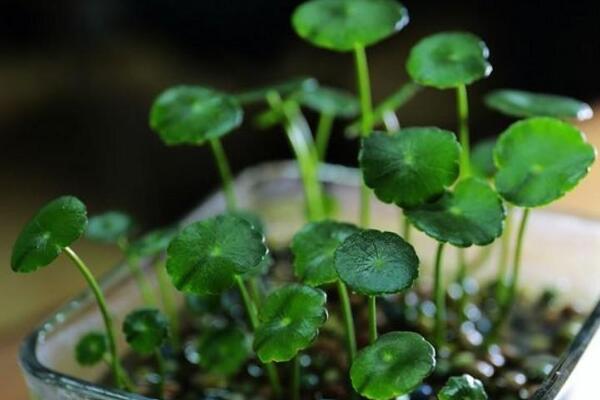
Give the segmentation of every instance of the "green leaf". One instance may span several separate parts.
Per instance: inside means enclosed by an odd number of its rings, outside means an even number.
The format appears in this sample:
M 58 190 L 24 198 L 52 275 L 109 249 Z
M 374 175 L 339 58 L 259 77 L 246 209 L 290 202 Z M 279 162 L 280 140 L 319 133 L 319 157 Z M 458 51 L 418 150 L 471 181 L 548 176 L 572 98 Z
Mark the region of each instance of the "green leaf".
M 352 51 L 356 45 L 363 46 L 370 46 L 388 37 L 405 27 L 409 21 L 408 11 L 403 5 L 394 0 L 313 0 L 301 4 L 295 11 L 292 18 L 292 24 L 298 35 L 315 46 L 339 52 Z
M 16 272 L 27 273 L 34 271 L 49 264 L 59 256 L 64 248 L 70 245 L 84 233 L 87 222 L 86 207 L 79 199 L 71 196 L 64 196 L 51 201 L 41 208 L 22 230 L 13 247 L 11 259 L 12 270 Z
M 254 348 L 261 362 L 278 362 L 289 361 L 300 351 L 309 346 L 316 338 L 320 328 L 327 319 L 327 311 L 325 307 L 326 295 L 322 290 L 298 284 L 290 284 L 275 291 L 266 298 L 259 312 L 259 327 L 255 330 Z
M 356 97 L 352 94 L 348 92 L 333 88 L 320 86 L 312 90 L 302 91 L 298 98 L 300 104 L 317 112 L 329 115 L 346 118 L 354 118 L 359 112 L 359 103 Z
M 505 211 L 501 200 L 495 191 L 485 182 L 477 178 L 469 178 L 459 181 L 452 192 L 447 192 L 438 200 L 413 209 L 405 210 L 406 215 L 414 226 L 431 237 L 441 242 L 446 242 L 459 247 L 468 247 L 474 244 L 481 246 L 491 243 L 502 234 Z
M 338 278 L 337 272 L 334 265 L 334 255 L 336 250 L 343 241 L 351 235 L 360 231 L 359 228 L 351 224 L 329 221 L 323 221 L 319 222 L 313 222 L 306 225 L 298 232 L 294 236 L 291 246 L 291 250 L 294 256 L 294 268 L 295 274 L 303 283 L 313 286 L 318 286 L 329 283 L 335 282 Z
M 243 105 L 266 101 L 267 95 L 271 92 L 276 92 L 283 97 L 306 90 L 311 90 L 318 86 L 318 82 L 316 79 L 309 77 L 302 77 L 300 78 L 296 78 L 283 82 L 251 90 L 235 95 L 235 97 L 239 103 Z
M 151 231 L 129 245 L 127 250 L 128 256 L 138 258 L 155 256 L 166 251 L 171 241 L 176 235 L 178 231 L 176 228 L 169 227 L 167 228 L 162 228 Z
M 460 146 L 452 132 L 432 127 L 421 127 L 419 128 L 406 128 L 392 134 L 382 133 L 376 133 L 363 140 L 361 151 L 359 157 L 360 165 L 366 185 L 374 190 L 377 197 L 385 203 L 394 203 L 402 207 L 414 207 L 443 194 L 445 188 L 449 186 L 457 179 L 459 172 L 459 162 Z
M 506 115 L 519 118 L 526 117 L 544 116 L 565 119 L 587 120 L 593 117 L 593 111 L 589 105 L 581 101 L 571 98 L 562 96 L 508 89 L 491 91 L 485 98 L 485 104 L 489 107 Z
M 102 332 L 91 332 L 84 335 L 78 342 L 75 349 L 75 356 L 77 363 L 83 366 L 92 366 L 102 361 L 107 351 L 107 338 Z
M 496 138 L 488 139 L 478 142 L 474 147 L 471 154 L 471 165 L 474 175 L 478 177 L 487 179 L 491 178 L 495 175 L 497 170 L 494 162 L 493 153 L 496 142 Z
M 123 332 L 125 335 L 127 343 L 131 346 L 134 351 L 143 355 L 152 353 L 159 348 L 168 337 L 168 328 L 169 324 L 167 318 L 157 309 L 146 308 L 134 311 L 126 316 L 123 325 Z
M 246 210 L 235 210 L 237 211 L 228 212 L 228 214 L 241 218 L 245 220 L 256 230 L 263 235 L 265 235 L 266 231 L 265 225 L 260 216 L 250 211 Z
M 199 363 L 201 367 L 210 372 L 215 374 L 227 376 L 236 374 L 243 366 L 247 360 L 250 354 L 250 348 L 249 341 L 243 331 L 236 327 L 217 328 L 210 329 L 201 336 L 198 343 Z
M 151 109 L 150 118 L 150 126 L 161 138 L 168 145 L 200 145 L 209 140 L 221 137 L 238 127 L 242 123 L 243 111 L 234 97 L 211 89 L 195 86 L 178 86 L 166 90 L 158 96 Z
M 107 243 L 116 243 L 123 239 L 126 239 L 131 232 L 134 226 L 134 221 L 129 215 L 119 211 L 109 211 L 102 214 L 90 217 L 88 225 L 85 234 L 85 238 L 95 241 Z
M 582 132 L 569 124 L 552 118 L 536 117 L 513 123 L 500 137 L 493 153 L 498 170 L 495 180 L 496 187 L 501 196 L 510 203 L 523 207 L 538 207 L 549 203 L 561 197 L 575 186 L 587 173 L 595 158 L 595 149 L 587 143 Z
M 267 253 L 267 249 L 264 244 L 264 237 L 245 220 L 239 217 L 228 215 L 223 215 L 191 224 L 182 230 L 169 245 L 167 252 L 167 270 L 177 290 L 199 294 L 218 294 L 232 286 L 236 275 L 241 275 L 254 269 L 263 259 Z
M 484 42 L 473 34 L 465 32 L 443 32 L 426 37 L 420 41 L 411 49 L 407 63 L 407 70 L 412 79 L 419 84 L 440 89 L 454 88 L 463 85 L 467 85 L 490 75 L 492 71 L 492 66 L 488 61 L 489 51 Z
M 488 398 L 483 385 L 482 382 L 467 374 L 463 374 L 462 376 L 449 378 L 447 382 L 438 394 L 438 400 L 487 400 Z
M 382 232 L 374 230 L 367 230 L 355 234 L 347 238 L 336 250 L 334 260 L 336 269 L 340 279 L 356 292 L 367 295 L 379 295 L 397 293 L 411 286 L 418 275 L 419 260 L 413 247 L 398 235 L 390 232 Z
M 361 395 L 373 400 L 386 400 L 408 394 L 421 384 L 424 379 L 432 373 L 435 366 L 435 351 L 432 345 L 417 333 L 409 332 L 391 332 L 379 337 L 376 342 L 368 346 L 359 352 L 351 367 L 350 374 L 354 389 Z

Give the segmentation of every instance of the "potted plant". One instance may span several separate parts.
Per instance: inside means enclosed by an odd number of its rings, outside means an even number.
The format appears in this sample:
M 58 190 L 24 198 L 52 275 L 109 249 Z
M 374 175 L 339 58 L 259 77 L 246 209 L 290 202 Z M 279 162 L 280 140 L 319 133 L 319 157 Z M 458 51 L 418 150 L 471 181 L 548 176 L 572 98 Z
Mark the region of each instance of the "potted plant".
M 568 120 L 591 118 L 590 108 L 582 102 L 563 97 L 511 90 L 495 91 L 484 99 L 491 108 L 521 119 L 507 127 L 493 143 L 485 142 L 470 151 L 467 86 L 491 74 L 487 48 L 480 38 L 465 32 L 440 32 L 422 39 L 413 48 L 405 65 L 412 81 L 374 108 L 372 104 L 366 48 L 401 30 L 409 22 L 406 8 L 394 0 L 311 0 L 297 7 L 291 22 L 298 35 L 317 47 L 354 54 L 359 98 L 338 89 L 320 86 L 314 79 L 300 79 L 233 95 L 206 87 L 183 85 L 167 89 L 157 97 L 150 112 L 150 126 L 167 145 L 210 145 L 223 183 L 223 191 L 180 224 L 136 236 L 131 217 L 115 210 L 88 219 L 85 205 L 76 197 L 64 196 L 43 205 L 15 241 L 11 263 L 14 272 L 31 273 L 65 254 L 88 282 L 94 302 L 86 295 L 69 304 L 25 342 L 21 358 L 33 398 L 139 399 L 240 398 L 321 398 L 418 399 L 555 398 L 554 371 L 567 374 L 561 356 L 574 362 L 596 328 L 589 322 L 570 352 L 566 350 L 584 316 L 568 304 L 568 295 L 546 291 L 534 299 L 520 293 L 527 225 L 532 208 L 548 204 L 571 190 L 587 173 L 595 158 L 595 150 Z M 222 139 L 241 125 L 245 104 L 262 103 L 266 109 L 257 118 L 258 126 L 282 126 L 296 160 L 293 166 L 277 165 L 233 180 Z M 435 127 L 401 127 L 394 112 L 420 90 L 427 87 L 456 91 L 458 134 Z M 323 164 L 334 119 L 359 117 L 346 129 L 361 136 L 358 172 Z M 125 265 L 99 284 L 74 246 L 82 236 L 121 247 Z M 64 349 L 65 341 L 69 344 L 68 360 L 77 377 L 92 371 L 91 383 L 47 368 Z M 478 282 L 474 278 L 482 264 L 497 261 L 494 276 Z M 302 113 L 303 106 L 320 114 L 315 137 Z M 396 210 L 403 212 L 393 232 L 376 228 Z M 456 277 L 448 273 L 448 251 L 454 249 L 458 259 Z M 305 219 L 297 231 L 289 234 L 298 217 Z M 554 304 L 557 295 L 567 301 L 567 305 Z M 514 233 L 511 220 L 519 217 L 518 229 Z M 62 341 L 62 348 L 48 345 L 52 340 Z M 354 218 L 347 218 L 356 203 Z M 465 249 L 480 246 L 476 253 Z

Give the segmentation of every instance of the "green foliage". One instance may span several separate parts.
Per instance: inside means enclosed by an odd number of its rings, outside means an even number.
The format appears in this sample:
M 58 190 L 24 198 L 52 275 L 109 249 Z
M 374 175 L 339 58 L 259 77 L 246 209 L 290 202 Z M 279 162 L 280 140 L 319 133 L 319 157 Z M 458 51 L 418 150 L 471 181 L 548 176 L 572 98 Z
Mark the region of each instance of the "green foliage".
M 60 255 L 64 248 L 70 245 L 84 234 L 87 222 L 87 213 L 85 205 L 78 199 L 72 196 L 62 196 L 44 205 L 25 226 L 18 237 L 13 247 L 11 259 L 11 267 L 14 272 L 28 273 L 48 265 Z
M 586 120 L 592 118 L 593 112 L 589 105 L 581 101 L 572 98 L 550 94 L 536 93 L 518 90 L 504 89 L 492 91 L 485 98 L 485 104 L 489 107 L 506 115 L 519 118 L 541 116 L 553 117 L 563 119 L 567 119 Z
M 134 221 L 128 214 L 118 211 L 109 211 L 102 214 L 90 217 L 85 234 L 85 238 L 95 241 L 107 243 L 117 243 L 122 240 L 127 238 L 134 226 Z
M 481 178 L 488 179 L 493 178 L 497 170 L 494 161 L 493 153 L 496 143 L 496 138 L 488 139 L 478 142 L 474 147 L 471 154 L 471 168 L 474 175 Z
M 485 182 L 477 178 L 468 178 L 459 182 L 452 192 L 447 192 L 436 201 L 413 209 L 405 210 L 406 215 L 414 226 L 428 235 L 441 242 L 448 242 L 455 246 L 466 247 L 474 245 L 484 246 L 490 243 L 502 234 L 505 211 L 501 200 L 494 190 Z
M 264 242 L 264 237 L 244 219 L 231 215 L 223 215 L 193 223 L 183 229 L 172 241 L 167 250 L 167 271 L 177 289 L 181 291 L 199 294 L 218 294 L 232 286 L 236 275 L 244 274 L 255 268 L 263 259 L 267 252 Z
M 308 77 L 301 77 L 259 88 L 250 90 L 236 95 L 235 97 L 240 104 L 244 105 L 262 102 L 265 102 L 268 94 L 272 92 L 276 92 L 282 97 L 305 91 L 312 90 L 318 86 L 318 83 L 316 79 Z
M 328 87 L 319 86 L 311 90 L 305 90 L 298 95 L 298 101 L 303 105 L 317 112 L 329 115 L 346 118 L 353 118 L 359 113 L 359 103 L 356 97 L 352 94 L 342 90 Z
M 343 223 L 332 221 L 322 221 L 307 224 L 299 231 L 294 236 L 291 246 L 291 250 L 294 256 L 294 268 L 295 274 L 303 283 L 313 286 L 318 286 L 329 283 L 335 282 L 338 278 L 337 272 L 334 265 L 334 255 L 336 250 L 343 241 L 351 235 L 360 231 L 357 227 L 351 224 Z
M 127 315 L 124 321 L 122 330 L 125 335 L 127 343 L 131 346 L 134 351 L 143 355 L 151 354 L 156 350 L 164 343 L 168 336 L 168 319 L 157 309 L 146 308 L 135 311 Z
M 175 237 L 178 232 L 176 228 L 161 228 L 149 232 L 129 245 L 127 251 L 128 256 L 136 258 L 156 256 L 164 252 L 173 238 Z
M 250 346 L 249 339 L 241 329 L 231 326 L 230 327 L 210 329 L 202 334 L 198 342 L 197 348 L 199 356 L 199 363 L 201 367 L 213 374 L 229 376 L 237 373 L 247 360 L 250 354 Z
M 341 280 L 356 292 L 367 295 L 379 295 L 397 293 L 411 286 L 418 275 L 419 260 L 413 247 L 398 235 L 390 232 L 382 232 L 374 230 L 367 230 L 355 234 L 347 238 L 338 248 L 335 253 L 335 267 Z
M 107 339 L 104 333 L 98 332 L 89 332 L 80 338 L 75 348 L 75 356 L 77 363 L 83 366 L 92 366 L 102 361 L 108 350 Z
M 538 207 L 549 203 L 559 198 L 574 187 L 587 173 L 595 158 L 595 149 L 587 143 L 581 131 L 571 125 L 556 119 L 545 117 L 536 117 L 516 122 L 511 125 L 500 137 L 494 151 L 494 156 L 498 171 L 495 180 L 496 187 L 501 196 L 510 203 L 523 207 Z
M 465 32 L 443 32 L 426 37 L 420 41 L 411 49 L 407 63 L 407 70 L 412 79 L 419 84 L 440 89 L 454 88 L 463 85 L 467 85 L 490 75 L 492 68 L 488 61 L 489 51 L 484 42 L 473 34 Z
M 469 375 L 465 374 L 458 377 L 451 377 L 437 395 L 439 400 L 487 400 L 488 398 L 483 385 L 482 382 Z
M 373 400 L 386 400 L 409 394 L 413 390 L 428 376 L 432 373 L 435 366 L 435 351 L 432 345 L 421 336 L 412 332 L 391 332 L 379 337 L 376 342 L 368 346 L 359 352 L 351 367 L 350 375 L 354 389 L 361 395 Z
M 168 89 L 160 94 L 153 104 L 150 115 L 150 126 L 161 138 L 166 145 L 201 145 L 207 141 L 222 137 L 236 128 L 241 124 L 243 115 L 242 109 L 235 98 L 227 94 L 206 88 L 194 86 L 179 86 Z
M 457 179 L 459 172 L 459 159 L 460 147 L 453 133 L 432 127 L 406 128 L 392 134 L 376 133 L 363 140 L 362 147 L 359 157 L 360 165 L 366 185 L 373 189 L 380 200 L 387 203 L 394 203 L 402 207 L 414 207 L 443 194 L 445 188 L 449 186 Z
M 315 46 L 330 50 L 344 52 L 351 51 L 357 46 L 370 46 L 390 36 L 404 27 L 409 22 L 408 12 L 404 6 L 394 0 L 311 0 L 300 5 L 295 11 L 292 18 L 292 24 L 298 35 Z
M 289 361 L 301 350 L 309 346 L 316 339 L 320 327 L 327 321 L 327 311 L 325 307 L 326 295 L 322 290 L 299 284 L 291 284 L 278 289 L 267 297 L 259 311 L 259 325 L 255 332 L 254 348 L 261 362 L 275 362 Z

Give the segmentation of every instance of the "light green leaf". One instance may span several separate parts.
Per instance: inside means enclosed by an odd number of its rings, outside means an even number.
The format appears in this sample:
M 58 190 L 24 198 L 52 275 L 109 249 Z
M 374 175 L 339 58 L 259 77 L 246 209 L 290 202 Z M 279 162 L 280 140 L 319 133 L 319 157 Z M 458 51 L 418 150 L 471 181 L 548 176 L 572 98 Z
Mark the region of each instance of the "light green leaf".
M 228 376 L 236 374 L 243 366 L 247 360 L 250 354 L 250 349 L 249 340 L 243 331 L 236 327 L 215 328 L 211 329 L 201 335 L 198 344 L 199 363 L 201 367 L 210 372 L 215 374 Z
M 487 139 L 479 142 L 473 147 L 471 154 L 471 166 L 474 175 L 481 178 L 488 179 L 492 178 L 495 174 L 497 170 L 494 162 L 493 153 L 496 143 L 496 137 L 491 139 Z
M 82 366 L 92 366 L 102 361 L 107 352 L 108 349 L 106 336 L 100 332 L 91 332 L 84 335 L 78 342 L 75 349 L 75 357 L 78 364 Z
M 305 90 L 298 95 L 298 100 L 300 104 L 320 113 L 328 115 L 346 118 L 354 118 L 359 112 L 359 103 L 356 97 L 351 93 L 338 89 L 320 86 L 310 90 Z
M 487 400 L 488 398 L 483 385 L 482 382 L 465 373 L 463 376 L 449 378 L 447 382 L 438 394 L 438 400 Z
M 118 211 L 109 211 L 102 214 L 90 217 L 88 225 L 85 234 L 85 238 L 95 241 L 107 243 L 116 243 L 123 239 L 126 239 L 131 232 L 134 226 L 134 221 L 128 214 Z
M 157 309 L 146 308 L 134 311 L 126 316 L 122 328 L 127 342 L 135 352 L 142 354 L 151 354 L 161 346 L 168 337 L 168 328 L 169 324 L 167 318 Z
M 138 258 L 155 256 L 165 252 L 171 241 L 176 235 L 178 231 L 176 228 L 168 227 L 170 228 L 162 228 L 151 231 L 135 241 L 127 248 L 128 256 Z

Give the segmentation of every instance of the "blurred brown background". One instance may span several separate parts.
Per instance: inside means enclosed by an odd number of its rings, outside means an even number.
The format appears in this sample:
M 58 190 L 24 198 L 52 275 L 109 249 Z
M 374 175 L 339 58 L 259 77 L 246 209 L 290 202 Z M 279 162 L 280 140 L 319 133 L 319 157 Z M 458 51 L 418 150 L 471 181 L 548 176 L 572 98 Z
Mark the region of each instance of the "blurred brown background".
M 3 399 L 25 399 L 25 391 L 16 366 L 17 342 L 40 318 L 83 287 L 82 279 L 61 259 L 51 268 L 29 276 L 15 276 L 9 269 L 10 250 L 16 234 L 35 209 L 48 200 L 64 193 L 77 195 L 87 203 L 91 213 L 113 208 L 130 211 L 144 228 L 169 223 L 193 207 L 218 184 L 218 178 L 207 148 L 165 148 L 147 126 L 148 107 L 158 92 L 172 84 L 197 83 L 234 91 L 296 76 L 311 75 L 325 83 L 355 90 L 351 55 L 334 54 L 310 47 L 295 37 L 289 25 L 289 15 L 299 0 L 181 0 L 176 2 L 161 0 L 59 0 L 55 1 L 11 0 L 3 2 L 0 14 L 0 252 L 0 272 L 0 374 L 3 378 Z M 426 34 L 449 29 L 470 30 L 484 38 L 490 48 L 494 72 L 491 78 L 472 86 L 471 92 L 472 130 L 475 140 L 498 133 L 511 121 L 483 108 L 480 96 L 493 87 L 512 87 L 571 95 L 593 103 L 600 98 L 600 38 L 597 22 L 600 16 L 599 2 L 547 1 L 465 1 L 443 2 L 406 0 L 412 22 L 402 33 L 369 50 L 375 100 L 385 97 L 407 80 L 403 64 L 411 44 Z M 235 172 L 261 161 L 291 157 L 282 131 L 257 132 L 249 122 L 224 141 Z M 403 125 L 436 125 L 454 129 L 454 93 L 425 90 L 398 114 Z M 596 204 L 600 204 L 600 180 L 595 170 L 586 184 L 557 207 L 600 217 Z M 80 242 L 77 246 L 99 275 L 117 262 L 118 254 L 110 248 Z M 330 149 L 330 161 L 351 165 L 355 163 L 356 143 L 343 138 L 339 124 Z M 600 145 L 600 121 L 585 124 L 591 140 Z

